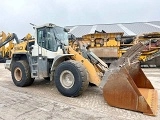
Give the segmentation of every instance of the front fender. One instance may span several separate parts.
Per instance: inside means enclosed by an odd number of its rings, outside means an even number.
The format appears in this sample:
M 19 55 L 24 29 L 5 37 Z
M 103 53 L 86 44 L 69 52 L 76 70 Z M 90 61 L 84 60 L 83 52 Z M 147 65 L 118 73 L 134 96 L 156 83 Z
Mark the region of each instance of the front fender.
M 54 71 L 57 66 L 64 61 L 65 61 L 65 57 L 66 58 L 74 55 L 72 54 L 62 54 L 64 55 L 59 55 L 55 57 L 53 63 L 52 64 L 51 71 Z

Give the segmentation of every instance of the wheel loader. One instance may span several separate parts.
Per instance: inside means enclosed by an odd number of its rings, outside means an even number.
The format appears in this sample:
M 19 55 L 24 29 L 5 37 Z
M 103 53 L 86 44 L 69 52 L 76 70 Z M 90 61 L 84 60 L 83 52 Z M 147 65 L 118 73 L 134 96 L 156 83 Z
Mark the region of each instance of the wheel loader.
M 35 27 L 35 41 L 34 45 L 27 45 L 28 50 L 20 50 L 20 44 L 15 45 L 11 60 L 6 62 L 5 68 L 10 70 L 13 81 L 16 86 L 21 87 L 29 86 L 33 83 L 35 78 L 40 77 L 53 79 L 56 87 L 61 94 L 68 97 L 76 97 L 82 94 L 87 88 L 89 83 L 92 83 L 99 87 L 103 92 L 104 98 L 109 105 L 115 107 L 141 112 L 145 114 L 155 116 L 157 113 L 158 96 L 156 91 L 151 83 L 140 68 L 138 58 L 145 45 L 141 43 L 139 43 L 133 46 L 116 61 L 113 62 L 109 67 L 98 57 L 92 52 L 88 50 L 89 45 L 87 47 L 85 43 L 77 53 L 76 49 L 69 45 L 68 34 L 68 30 L 50 23 L 44 25 Z

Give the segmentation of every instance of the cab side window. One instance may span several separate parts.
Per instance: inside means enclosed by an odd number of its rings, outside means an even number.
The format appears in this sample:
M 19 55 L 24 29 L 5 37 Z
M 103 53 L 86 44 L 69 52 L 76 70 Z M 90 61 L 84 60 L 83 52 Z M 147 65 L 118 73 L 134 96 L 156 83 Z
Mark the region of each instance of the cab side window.
M 38 45 L 46 49 L 51 51 L 56 52 L 58 47 L 57 43 L 55 39 L 53 31 L 49 28 L 39 28 L 37 31 L 37 40 L 38 38 L 37 42 L 38 40 Z
M 44 47 L 42 48 L 46 48 L 45 41 L 46 37 L 45 39 L 44 28 L 41 28 L 37 30 L 37 38 L 38 40 L 37 41 L 39 46 Z

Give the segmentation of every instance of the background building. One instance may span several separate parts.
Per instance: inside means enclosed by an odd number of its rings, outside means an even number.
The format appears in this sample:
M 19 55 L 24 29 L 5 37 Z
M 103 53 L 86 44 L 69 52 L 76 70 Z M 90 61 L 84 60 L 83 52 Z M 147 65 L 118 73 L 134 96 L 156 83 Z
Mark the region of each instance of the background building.
M 100 31 L 104 30 L 106 32 L 124 32 L 124 36 L 128 37 L 131 36 L 135 36 L 143 33 L 154 32 L 160 32 L 160 21 L 153 21 L 149 22 L 141 22 L 127 23 L 123 23 L 107 24 L 103 24 L 87 25 L 80 25 L 70 26 L 66 26 L 66 28 L 70 29 L 70 33 L 74 34 L 77 37 L 75 38 L 80 38 L 84 35 L 92 33 L 94 33 L 96 29 L 96 31 Z

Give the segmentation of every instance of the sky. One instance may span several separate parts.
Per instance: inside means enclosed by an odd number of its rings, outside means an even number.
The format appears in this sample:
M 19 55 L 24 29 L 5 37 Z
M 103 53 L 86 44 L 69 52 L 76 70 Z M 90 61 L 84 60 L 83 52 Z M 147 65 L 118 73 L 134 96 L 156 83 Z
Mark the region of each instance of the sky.
M 65 27 L 66 26 L 82 25 L 105 24 L 120 23 L 143 22 L 156 21 L 160 21 L 160 0 L 0 0 L 0 32 L 3 31 L 6 33 L 16 33 L 19 38 L 23 38 L 28 33 L 34 34 L 33 27 L 28 23 L 32 23 L 36 25 L 42 25 L 46 23 L 53 23 L 59 26 Z

